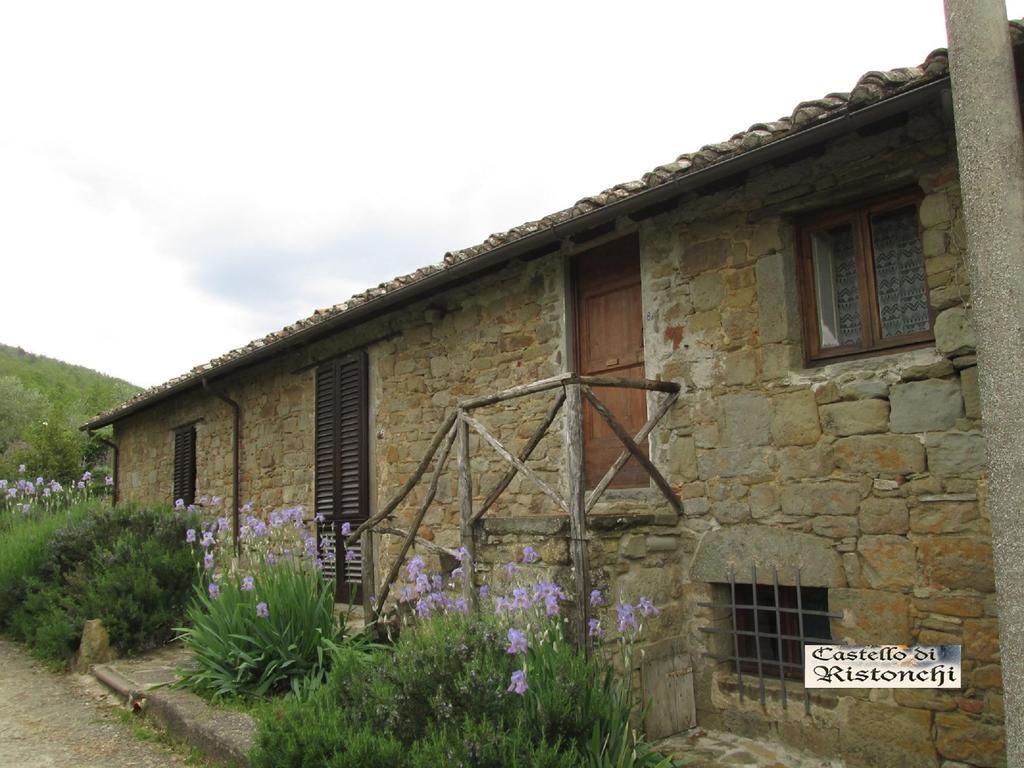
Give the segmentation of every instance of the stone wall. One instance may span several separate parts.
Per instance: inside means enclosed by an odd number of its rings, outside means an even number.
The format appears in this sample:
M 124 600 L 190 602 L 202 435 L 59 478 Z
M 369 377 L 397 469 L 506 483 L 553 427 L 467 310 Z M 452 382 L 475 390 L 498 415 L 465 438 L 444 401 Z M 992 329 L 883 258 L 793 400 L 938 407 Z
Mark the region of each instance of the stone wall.
M 609 237 L 640 231 L 647 376 L 680 382 L 684 393 L 650 440 L 651 456 L 684 501 L 677 515 L 654 488 L 610 492 L 589 521 L 594 584 L 620 597 L 650 596 L 663 610 L 650 639 L 681 638 L 694 663 L 699 721 L 703 726 L 771 736 L 826 754 L 841 754 L 850 765 L 938 766 L 940 759 L 981 766 L 1002 765 L 1002 696 L 980 415 L 954 147 L 942 114 L 925 111 L 867 135 L 843 137 L 793 162 L 760 168 L 641 223 L 623 220 Z M 445 413 L 460 400 L 563 372 L 567 365 L 565 247 L 561 253 L 517 264 L 217 383 L 243 406 L 243 498 L 262 508 L 312 502 L 313 377 L 309 362 L 367 344 L 371 376 L 371 459 L 374 506 L 382 505 L 410 474 Z M 918 349 L 813 367 L 803 366 L 794 246 L 794 215 L 909 187 L 921 190 L 920 223 L 937 342 Z M 703 628 L 724 622 L 721 613 L 702 606 L 733 567 L 741 580 L 753 561 L 788 585 L 798 564 L 804 585 L 827 588 L 834 640 L 855 643 L 962 643 L 967 684 L 961 692 L 857 690 L 815 692 L 809 716 L 796 683 L 784 709 L 778 683 L 770 684 L 765 707 L 750 686 L 742 700 L 734 672 L 703 655 L 714 647 Z M 169 498 L 173 426 L 198 418 L 199 492 L 226 494 L 230 491 L 230 410 L 219 400 L 193 392 L 118 423 L 123 499 Z M 563 581 L 571 583 L 565 525 L 547 498 L 518 477 L 477 531 L 482 573 L 530 543 Z M 550 393 L 483 410 L 478 415 L 514 452 L 531 434 L 552 399 Z M 454 463 L 451 459 L 421 535 L 448 546 L 458 545 Z M 549 481 L 563 488 L 561 426 L 558 421 L 530 462 Z M 477 503 L 505 469 L 474 436 L 471 447 Z M 378 577 L 395 552 L 396 540 L 385 536 L 377 543 Z M 422 482 L 396 517 L 403 526 L 426 490 Z

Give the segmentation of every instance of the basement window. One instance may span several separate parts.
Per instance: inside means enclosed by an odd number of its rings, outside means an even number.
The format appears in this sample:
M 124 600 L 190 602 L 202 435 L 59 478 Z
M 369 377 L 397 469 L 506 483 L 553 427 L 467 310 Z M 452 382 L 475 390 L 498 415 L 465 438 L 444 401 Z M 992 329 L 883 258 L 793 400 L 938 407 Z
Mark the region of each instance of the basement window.
M 865 203 L 856 207 L 833 210 L 809 217 L 800 222 L 798 261 L 806 360 L 810 364 L 928 343 L 933 339 L 932 326 L 918 216 L 918 195 L 911 193 Z
M 828 612 L 828 597 L 826 588 L 801 587 L 798 600 L 797 588 L 782 586 L 764 585 L 735 584 L 735 600 L 731 608 L 735 655 L 734 664 L 742 673 L 778 678 L 803 679 L 803 643 L 828 643 L 831 639 Z
M 174 458 L 172 504 L 180 499 L 186 505 L 194 504 L 196 491 L 196 429 L 194 425 L 177 428 L 174 433 Z

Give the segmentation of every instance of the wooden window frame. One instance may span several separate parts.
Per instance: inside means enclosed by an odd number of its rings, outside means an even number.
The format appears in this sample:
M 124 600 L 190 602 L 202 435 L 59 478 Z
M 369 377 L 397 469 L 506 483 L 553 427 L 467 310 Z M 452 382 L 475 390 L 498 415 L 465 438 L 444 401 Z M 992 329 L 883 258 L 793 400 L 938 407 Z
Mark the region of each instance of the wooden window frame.
M 174 430 L 173 455 L 172 504 L 180 498 L 186 506 L 195 503 L 197 479 L 197 435 L 195 423 L 178 427 Z M 188 451 L 181 450 L 183 440 L 188 442 Z M 188 461 L 188 466 L 181 465 Z
M 927 331 L 895 337 L 882 338 L 870 221 L 872 215 L 911 206 L 918 212 L 923 195 L 918 189 L 818 212 L 800 219 L 797 224 L 797 265 L 805 366 L 809 367 L 826 363 L 887 353 L 896 350 L 926 346 L 934 341 L 933 326 L 935 313 L 929 304 L 929 327 Z M 861 344 L 821 348 L 818 316 L 818 299 L 815 287 L 812 242 L 811 238 L 815 232 L 846 223 L 852 226 L 857 271 L 862 335 Z M 923 288 L 928 297 L 927 276 Z M 920 221 L 918 217 L 918 236 L 921 241 Z

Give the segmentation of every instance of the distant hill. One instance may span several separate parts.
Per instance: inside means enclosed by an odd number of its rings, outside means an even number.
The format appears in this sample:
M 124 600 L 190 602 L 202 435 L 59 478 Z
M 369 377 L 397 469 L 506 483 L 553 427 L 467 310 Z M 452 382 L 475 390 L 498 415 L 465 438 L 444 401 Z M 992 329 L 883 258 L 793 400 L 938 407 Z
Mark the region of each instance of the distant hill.
M 11 376 L 18 379 L 25 387 L 41 394 L 52 404 L 62 405 L 70 418 L 82 423 L 98 413 L 119 403 L 140 392 L 142 388 L 123 380 L 112 377 L 87 368 L 40 355 L 33 354 L 20 348 L 0 344 L 0 377 Z
M 28 352 L 20 348 L 0 344 L 0 477 L 9 476 L 13 467 L 22 462 L 39 466 L 28 470 L 63 478 L 104 459 L 102 446 L 91 442 L 76 429 L 96 414 L 125 400 L 142 390 L 131 383 L 86 368 Z

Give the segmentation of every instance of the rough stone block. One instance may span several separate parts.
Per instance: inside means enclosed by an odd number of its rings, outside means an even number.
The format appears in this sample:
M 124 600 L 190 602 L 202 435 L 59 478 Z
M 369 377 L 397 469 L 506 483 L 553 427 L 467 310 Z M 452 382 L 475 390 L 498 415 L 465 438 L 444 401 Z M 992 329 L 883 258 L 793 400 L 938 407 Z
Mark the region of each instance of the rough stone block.
M 833 445 L 832 450 L 837 466 L 843 470 L 873 474 L 907 474 L 921 472 L 925 470 L 925 454 L 924 447 L 916 437 L 905 435 L 862 435 L 840 438 Z
M 989 662 L 1000 661 L 998 620 L 994 618 L 968 618 L 963 621 L 964 653 L 965 658 Z
M 80 672 L 88 672 L 93 665 L 107 663 L 114 657 L 110 645 L 110 640 L 106 629 L 99 619 L 92 619 L 84 622 L 80 645 L 76 655 L 74 667 Z
M 851 699 L 847 716 L 840 724 L 841 752 L 849 764 L 867 766 L 899 766 L 903 768 L 934 768 L 938 762 L 931 736 L 931 712 L 922 710 L 891 706 L 874 702 Z
M 935 715 L 937 734 L 936 745 L 940 754 L 946 759 L 963 761 L 972 765 L 987 768 L 1000 768 L 1006 765 L 1005 731 L 1003 727 L 988 723 L 964 713 L 948 713 L 942 712 Z
M 821 434 L 818 417 L 818 412 L 813 391 L 809 389 L 772 397 L 771 433 L 776 445 L 784 446 L 793 445 L 811 445 L 816 443 Z
M 888 428 L 890 405 L 885 400 L 873 399 L 866 399 L 823 405 L 820 409 L 821 428 L 826 434 L 845 436 L 887 432 Z
M 747 348 L 731 352 L 726 354 L 723 367 L 723 378 L 726 385 L 733 386 L 753 384 L 757 377 L 757 355 L 755 350 Z
M 933 378 L 944 378 L 950 376 L 954 373 L 954 366 L 948 359 L 943 359 L 929 364 L 911 366 L 903 369 L 901 373 L 901 377 L 903 381 L 911 381 L 928 379 Z
M 870 498 L 863 501 L 860 507 L 859 518 L 860 530 L 866 534 L 905 534 L 909 528 L 909 516 L 906 502 L 899 498 L 888 498 L 884 499 Z
M 708 498 L 704 497 L 697 497 L 684 499 L 683 504 L 684 515 L 689 516 L 697 516 L 707 514 L 710 510 L 710 502 Z
M 893 690 L 895 701 L 902 706 L 935 711 L 953 711 L 957 709 L 956 698 L 956 692 L 938 689 L 904 689 L 898 688 Z
M 951 429 L 958 419 L 964 415 L 963 401 L 958 383 L 953 380 L 928 379 L 928 380 L 893 385 L 890 390 L 890 399 L 892 408 L 890 422 L 892 431 L 899 433 L 912 433 Z
M 964 400 L 965 412 L 966 418 L 977 419 L 981 419 L 981 413 L 980 395 L 978 383 L 978 370 L 976 366 L 961 369 L 960 376 L 962 395 Z
M 728 583 L 730 568 L 741 574 L 748 573 L 752 562 L 757 562 L 759 583 L 772 584 L 773 568 L 778 568 L 779 584 L 791 586 L 795 583 L 795 567 L 800 566 L 801 585 L 823 587 L 844 587 L 846 583 L 840 555 L 832 548 L 830 540 L 818 536 L 761 525 L 735 525 L 710 531 L 702 538 L 691 564 L 690 580 L 694 582 Z
M 915 533 L 937 534 L 942 533 L 959 533 L 974 530 L 979 517 L 978 508 L 976 502 L 945 502 L 943 503 L 929 503 L 916 508 L 910 513 L 910 530 Z
M 830 589 L 829 594 L 829 610 L 843 614 L 842 619 L 832 619 L 832 638 L 855 644 L 875 644 L 910 643 L 912 638 L 909 611 L 909 598 L 905 595 L 868 589 Z
M 815 534 L 835 539 L 840 539 L 857 536 L 858 530 L 857 518 L 851 516 L 819 515 L 812 520 L 812 530 Z
M 840 481 L 828 481 L 792 484 L 782 487 L 780 497 L 783 514 L 798 516 L 837 515 L 855 515 L 860 504 L 861 495 L 858 484 Z
M 984 438 L 981 432 L 951 432 L 937 435 L 928 435 L 926 441 L 929 470 L 934 474 L 957 474 L 976 471 L 985 467 L 986 463 Z
M 748 500 L 750 505 L 751 512 L 754 517 L 762 517 L 776 511 L 780 508 L 777 491 L 774 486 L 766 484 L 759 484 L 750 488 Z
M 647 546 L 645 537 L 642 535 L 632 535 L 622 539 L 620 543 L 619 552 L 624 557 L 634 559 L 639 559 L 644 557 L 647 553 Z
M 724 288 L 721 273 L 715 271 L 702 274 L 694 278 L 690 284 L 690 294 L 694 308 L 698 311 L 705 311 L 718 308 L 724 297 Z
M 883 399 L 888 398 L 890 385 L 887 381 L 875 378 L 859 378 L 840 384 L 838 391 L 839 396 L 842 400 Z
M 726 446 L 740 446 L 765 445 L 769 443 L 771 436 L 771 416 L 768 397 L 753 392 L 722 396 L 719 400 L 722 425 L 722 437 Z
M 1003 680 L 1001 672 L 1001 666 L 998 664 L 990 664 L 974 668 L 970 677 L 970 683 L 971 687 L 983 689 L 1003 689 Z
M 750 520 L 751 515 L 749 506 L 743 502 L 732 500 L 724 500 L 726 501 L 717 502 L 712 505 L 712 515 L 721 525 L 732 525 Z
M 732 245 L 730 239 L 721 238 L 689 244 L 685 247 L 679 264 L 680 272 L 683 276 L 692 276 L 713 269 L 720 269 L 726 265 L 732 249 Z
M 789 299 L 793 289 L 788 280 L 789 272 L 786 268 L 784 257 L 782 253 L 774 253 L 757 260 L 756 269 L 760 339 L 765 343 L 775 343 L 787 340 L 791 336 L 788 309 L 795 304 Z
M 994 592 L 994 582 L 991 544 L 987 536 L 924 536 L 919 539 L 918 544 L 926 586 L 939 589 L 958 590 L 962 589 L 983 592 Z
M 966 310 L 961 307 L 953 307 L 942 312 L 935 318 L 934 331 L 936 346 L 939 352 L 948 357 L 957 357 L 974 353 L 976 349 L 976 336 L 973 323 Z
M 964 618 L 976 618 L 984 615 L 984 607 L 980 598 L 962 595 L 949 595 L 939 594 L 934 596 L 925 598 L 915 598 L 914 603 L 919 612 L 931 613 Z
M 765 460 L 764 451 L 756 448 L 721 448 L 701 452 L 698 457 L 698 467 L 700 478 L 705 479 L 717 476 L 726 478 L 759 475 L 768 473 L 769 469 Z
M 861 537 L 858 543 L 858 552 L 861 556 L 862 574 L 866 582 L 873 588 L 893 590 L 908 590 L 914 586 L 916 573 L 916 550 L 914 544 L 903 537 L 891 535 L 868 535 Z
M 784 480 L 828 476 L 836 466 L 831 447 L 823 444 L 810 447 L 789 447 L 783 448 L 776 453 L 779 464 L 779 479 Z

